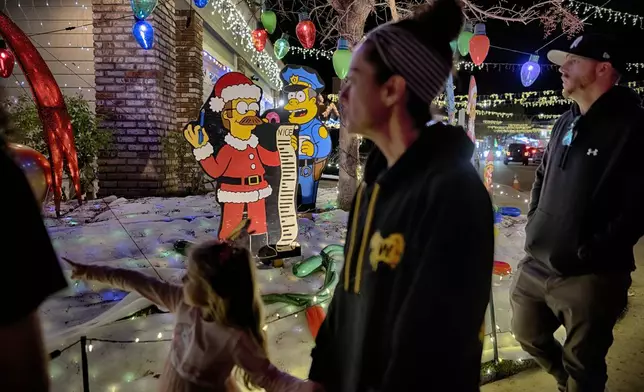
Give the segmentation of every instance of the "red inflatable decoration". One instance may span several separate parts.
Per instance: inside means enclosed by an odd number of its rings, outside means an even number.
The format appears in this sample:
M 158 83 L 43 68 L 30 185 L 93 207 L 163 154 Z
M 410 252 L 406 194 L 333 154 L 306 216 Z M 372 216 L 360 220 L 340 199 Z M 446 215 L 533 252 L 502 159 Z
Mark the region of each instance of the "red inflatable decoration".
M 10 18 L 0 11 L 0 33 L 15 56 L 31 88 L 36 103 L 50 153 L 55 205 L 57 214 L 59 214 L 62 195 L 63 155 L 66 160 L 78 200 L 82 202 L 77 154 L 75 149 L 73 131 L 71 120 L 66 107 L 62 93 L 46 63 L 30 40 L 18 26 L 12 22 Z
M 325 318 L 325 313 L 321 306 L 315 305 L 307 308 L 305 312 L 308 324 L 311 334 L 314 339 L 316 338 L 320 328 Z

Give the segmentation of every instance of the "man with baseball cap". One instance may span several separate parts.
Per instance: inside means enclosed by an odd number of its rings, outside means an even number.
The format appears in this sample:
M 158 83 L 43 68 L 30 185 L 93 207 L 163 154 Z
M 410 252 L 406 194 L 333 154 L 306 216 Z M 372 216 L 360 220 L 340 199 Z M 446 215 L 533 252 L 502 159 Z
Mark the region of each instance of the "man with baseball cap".
M 541 165 L 537 170 L 529 207 L 525 249 L 527 254 L 514 278 L 511 299 L 513 311 L 513 332 L 525 351 L 532 355 L 542 367 L 556 378 L 560 392 L 603 392 L 607 379 L 605 357 L 613 341 L 612 329 L 625 307 L 634 264 L 633 247 L 644 233 L 644 182 L 640 180 L 644 171 L 644 161 L 640 157 L 644 139 L 644 110 L 637 94 L 630 89 L 616 85 L 626 67 L 617 41 L 602 35 L 588 34 L 575 39 L 567 51 L 553 50 L 548 53 L 548 58 L 560 67 L 563 84 L 563 95 L 573 101 L 571 109 L 562 115 L 555 124 Z M 562 348 L 552 335 L 562 324 L 568 335 Z

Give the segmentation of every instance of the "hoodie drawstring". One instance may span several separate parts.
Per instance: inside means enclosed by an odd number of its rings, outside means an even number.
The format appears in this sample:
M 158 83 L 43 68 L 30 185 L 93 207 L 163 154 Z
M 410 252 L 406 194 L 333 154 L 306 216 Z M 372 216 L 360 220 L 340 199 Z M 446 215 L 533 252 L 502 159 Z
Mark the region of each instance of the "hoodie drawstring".
M 361 281 L 362 271 L 365 249 L 367 245 L 367 242 L 371 228 L 375 206 L 380 188 L 379 184 L 376 183 L 373 190 L 368 206 L 367 215 L 362 237 L 361 244 L 358 255 L 358 260 L 356 268 L 354 286 L 353 290 L 355 294 L 359 294 Z
M 344 271 L 344 287 L 345 291 L 348 291 L 350 276 L 351 261 L 352 261 L 355 245 L 355 239 L 359 215 L 360 215 L 360 208 L 362 196 L 362 192 L 364 183 L 361 183 L 358 188 L 356 192 L 356 201 L 353 207 L 353 217 L 351 226 L 351 230 L 349 238 L 349 246 L 345 262 Z
M 367 246 L 367 242 L 371 229 L 375 207 L 380 188 L 379 184 L 376 183 L 373 190 L 369 201 L 365 223 L 363 230 L 360 247 L 358 251 L 358 258 L 356 266 L 353 293 L 358 294 L 360 290 L 363 263 L 365 250 Z M 354 255 L 356 235 L 358 220 L 360 213 L 361 195 L 363 186 L 361 185 L 358 190 L 352 223 L 352 229 L 350 235 L 349 249 L 347 254 L 347 258 L 345 262 L 344 279 L 344 286 L 345 292 L 349 290 L 351 264 Z

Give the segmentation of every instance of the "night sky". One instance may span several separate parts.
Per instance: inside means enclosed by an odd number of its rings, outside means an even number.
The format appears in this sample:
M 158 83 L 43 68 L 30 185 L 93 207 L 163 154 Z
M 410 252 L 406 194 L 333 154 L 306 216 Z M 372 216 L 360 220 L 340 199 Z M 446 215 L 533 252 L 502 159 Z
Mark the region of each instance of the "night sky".
M 560 28 L 547 37 L 544 37 L 544 28 L 537 20 L 527 25 L 514 23 L 509 25 L 497 20 L 486 21 L 487 33 L 492 45 L 513 49 L 523 52 L 533 53 L 537 49 L 562 33 Z M 528 88 L 523 87 L 520 80 L 519 71 L 478 70 L 473 72 L 477 81 L 479 95 L 497 93 L 557 89 L 561 88 L 560 74 L 555 70 L 547 70 L 542 67 L 542 72 L 537 81 Z M 586 23 L 585 32 L 597 32 L 614 34 L 623 40 L 625 48 L 628 52 L 628 62 L 644 62 L 644 54 L 641 49 L 644 45 L 644 31 L 639 24 L 634 27 L 630 21 L 625 25 L 621 22 L 609 22 L 604 19 L 595 19 L 591 17 Z M 285 57 L 284 62 L 311 66 L 319 71 L 329 87 L 335 74 L 330 60 L 303 59 L 301 55 L 290 53 Z M 635 0 L 612 0 L 603 7 L 644 17 L 644 2 Z M 529 59 L 527 55 L 491 48 L 485 62 L 506 63 L 523 63 Z M 290 34 L 290 42 L 292 46 L 300 45 L 295 35 L 296 18 L 291 21 L 284 20 L 283 15 L 278 15 L 278 29 L 270 38 L 274 41 L 279 38 L 282 32 Z M 537 53 L 540 57 L 539 64 L 549 64 L 546 54 L 549 49 L 561 49 L 569 47 L 573 39 L 563 36 Z M 467 94 L 470 72 L 461 71 L 456 80 L 456 94 Z M 562 105 L 549 107 L 529 109 L 541 113 L 560 113 L 566 110 L 567 106 Z M 644 80 L 644 70 L 638 74 L 634 72 L 626 74 L 622 81 L 635 81 Z M 497 0 L 479 0 L 475 2 L 481 6 L 498 4 Z M 529 6 L 537 1 L 516 0 L 505 3 L 521 3 Z M 600 6 L 607 0 L 587 0 L 587 3 Z M 374 28 L 376 20 L 373 16 L 366 29 Z M 334 50 L 333 46 L 320 47 L 317 42 L 315 48 Z M 468 55 L 463 60 L 470 60 Z M 498 108 L 490 110 L 504 110 Z

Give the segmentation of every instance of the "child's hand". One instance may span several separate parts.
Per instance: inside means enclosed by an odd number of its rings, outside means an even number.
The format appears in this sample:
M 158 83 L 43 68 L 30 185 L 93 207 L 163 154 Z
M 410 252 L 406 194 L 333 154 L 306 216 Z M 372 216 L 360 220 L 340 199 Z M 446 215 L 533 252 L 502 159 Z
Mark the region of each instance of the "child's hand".
M 64 260 L 72 266 L 72 270 L 71 279 L 81 279 L 84 277 L 87 270 L 87 266 L 78 263 L 67 258 L 63 257 L 62 259 Z

